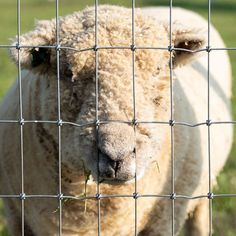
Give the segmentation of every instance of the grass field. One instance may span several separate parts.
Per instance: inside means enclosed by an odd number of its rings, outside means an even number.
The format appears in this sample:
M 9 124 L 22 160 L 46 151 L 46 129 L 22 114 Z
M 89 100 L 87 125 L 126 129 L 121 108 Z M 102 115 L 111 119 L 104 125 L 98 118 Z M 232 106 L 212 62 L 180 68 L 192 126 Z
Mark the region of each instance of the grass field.
M 212 21 L 223 37 L 228 47 L 236 47 L 236 30 L 235 26 L 236 18 L 236 0 L 214 0 L 212 6 Z M 229 198 L 214 199 L 213 204 L 213 213 L 214 235 L 217 236 L 231 236 L 236 235 L 236 229 L 235 225 L 236 221 L 236 198 L 228 197 Z M 44 19 L 53 18 L 55 15 L 55 0 L 21 0 L 21 32 L 24 33 L 32 28 L 36 19 Z M 9 44 L 9 39 L 16 35 L 16 1 L 0 0 L 0 44 Z M 236 193 L 236 148 L 235 141 L 232 149 L 230 157 L 222 173 L 218 178 L 218 186 L 214 191 L 218 193 Z M 0 49 L 0 97 L 3 96 L 16 77 L 16 67 L 10 62 L 7 50 L 5 49 Z M 83 1 L 73 0 L 60 0 L 60 15 L 64 15 L 79 10 L 87 5 L 92 5 L 94 1 L 90 0 Z M 207 17 L 207 0 L 174 0 L 174 5 L 191 9 Z M 234 120 L 236 117 L 236 85 L 235 81 L 236 75 L 236 51 L 234 52 L 229 52 L 232 64 L 234 81 L 232 102 L 233 108 Z M 169 0 L 137 0 L 136 4 L 140 7 L 148 5 L 168 5 Z M 4 224 L 4 216 L 1 201 L 0 204 L 0 236 L 6 236 L 7 234 Z M 100 4 L 116 4 L 130 6 L 131 1 L 125 0 L 108 0 L 104 1 L 100 0 Z

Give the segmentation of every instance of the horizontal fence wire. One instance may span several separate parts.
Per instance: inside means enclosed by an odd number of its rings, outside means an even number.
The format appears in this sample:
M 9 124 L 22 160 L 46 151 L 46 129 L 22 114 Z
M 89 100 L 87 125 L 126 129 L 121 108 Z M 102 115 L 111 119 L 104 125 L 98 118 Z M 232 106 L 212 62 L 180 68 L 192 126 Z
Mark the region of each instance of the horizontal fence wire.
M 0 48 L 12 49 L 17 48 L 15 49 L 26 48 L 32 49 L 39 48 L 52 49 L 56 49 L 60 46 L 60 50 L 68 50 L 78 52 L 82 52 L 94 50 L 105 50 L 109 49 L 120 50 L 125 50 L 123 49 L 129 50 L 129 49 L 133 50 L 132 45 L 122 46 L 116 45 L 118 46 L 99 46 L 95 45 L 94 47 L 85 48 L 81 48 L 79 49 L 65 46 L 58 45 L 43 45 L 45 46 L 39 45 L 38 46 L 32 45 L 21 45 L 15 44 L 17 45 L 0 45 Z M 223 48 L 215 47 L 208 48 L 208 47 L 194 50 L 182 48 L 174 47 L 171 48 L 172 51 L 181 51 L 185 52 L 194 53 L 213 51 L 232 51 L 236 50 L 236 47 L 227 47 Z M 137 44 L 135 50 L 170 50 L 170 48 L 166 47 L 159 47 L 139 46 Z
M 66 125 L 78 127 L 93 126 L 97 125 L 113 123 L 128 124 L 133 125 L 134 121 L 110 120 L 102 120 L 94 121 L 83 123 L 76 123 L 68 121 L 60 120 L 54 120 L 56 121 L 48 120 L 27 120 L 21 119 L 23 120 L 0 120 L 0 125 L 7 124 L 22 124 L 20 125 L 35 124 L 42 123 L 54 125 L 58 125 L 62 126 Z M 174 120 L 164 121 L 142 121 L 136 120 L 135 125 L 143 124 L 147 124 L 151 125 L 154 124 L 159 125 L 180 126 L 184 126 L 193 128 L 201 126 L 205 126 L 224 125 L 235 125 L 236 121 L 218 121 L 206 120 L 205 122 L 195 123 L 179 122 Z
M 101 209 L 100 200 L 110 198 L 134 198 L 134 204 L 135 225 L 134 236 L 138 235 L 138 226 L 137 222 L 138 214 L 138 208 L 137 201 L 141 198 L 162 198 L 171 200 L 171 229 L 172 235 L 175 235 L 175 202 L 179 199 L 187 200 L 204 199 L 209 199 L 209 234 L 212 235 L 212 198 L 236 197 L 236 194 L 216 194 L 212 192 L 211 173 L 211 127 L 215 125 L 235 125 L 236 121 L 217 121 L 211 120 L 210 111 L 210 56 L 212 51 L 235 51 L 236 47 L 227 47 L 223 48 L 211 47 L 211 0 L 208 0 L 208 38 L 207 47 L 194 50 L 189 50 L 172 46 L 172 0 L 169 1 L 169 45 L 166 47 L 153 47 L 136 45 L 135 38 L 135 0 L 132 0 L 132 20 L 131 18 L 132 26 L 132 45 L 122 46 L 118 45 L 114 46 L 99 46 L 99 21 L 98 23 L 99 7 L 98 0 L 94 1 L 95 33 L 95 37 L 94 46 L 81 49 L 60 45 L 59 1 L 57 0 L 55 5 L 56 23 L 56 44 L 43 46 L 37 45 L 25 45 L 20 43 L 21 25 L 21 1 L 17 0 L 17 43 L 14 45 L 0 45 L 0 49 L 14 49 L 18 50 L 18 76 L 19 106 L 20 114 L 18 118 L 14 119 L 4 119 L 0 120 L 0 125 L 13 124 L 19 125 L 20 131 L 20 150 L 21 170 L 21 193 L 13 195 L 0 195 L 0 199 L 12 198 L 21 199 L 21 231 L 24 236 L 25 221 L 24 223 L 25 216 L 24 205 L 25 200 L 30 198 L 57 199 L 59 207 L 58 216 L 59 227 L 58 232 L 59 236 L 63 234 L 63 223 L 62 219 L 63 207 L 62 201 L 66 199 L 71 199 L 80 201 L 91 200 L 97 201 L 97 223 L 98 227 L 97 232 L 97 236 L 101 235 L 102 230 L 101 225 Z M 96 139 L 98 144 L 98 139 L 99 125 L 110 123 L 123 123 L 133 125 L 135 134 L 136 128 L 139 124 L 154 125 L 165 125 L 170 126 L 171 144 L 171 194 L 143 194 L 138 191 L 137 168 L 135 175 L 135 188 L 133 194 L 121 194 L 105 195 L 100 192 L 100 184 L 97 180 L 97 191 L 95 195 L 77 196 L 64 195 L 62 191 L 61 180 L 62 163 L 61 153 L 62 149 L 61 130 L 62 126 L 73 126 L 78 128 L 82 127 L 91 126 L 96 127 Z M 58 111 L 57 120 L 24 120 L 22 95 L 23 91 L 22 87 L 21 62 L 21 49 L 25 48 L 44 48 L 56 50 L 57 66 L 57 89 L 56 93 L 58 106 Z M 76 53 L 81 53 L 91 51 L 95 53 L 95 94 L 96 112 L 95 119 L 89 122 L 74 123 L 68 120 L 62 120 L 61 115 L 60 86 L 60 55 L 62 50 L 67 50 Z M 164 50 L 169 52 L 170 63 L 169 67 L 170 77 L 170 102 L 171 110 L 170 119 L 165 121 L 151 120 L 137 120 L 136 113 L 135 63 L 135 55 L 138 50 Z M 24 125 L 33 124 L 37 125 L 42 123 L 58 127 L 58 171 L 59 177 L 58 194 L 52 195 L 43 194 L 35 195 L 25 193 L 24 188 L 24 178 L 28 178 L 24 174 L 24 139 L 23 137 Z M 197 123 L 190 123 L 182 121 L 178 121 L 174 119 L 173 106 L 174 102 L 173 97 L 173 72 L 172 53 L 181 51 L 192 53 L 207 53 L 208 60 L 207 65 L 208 70 L 207 77 L 207 120 Z M 130 78 L 132 82 L 133 116 L 133 120 L 129 121 L 117 120 L 99 120 L 99 114 L 99 50 L 131 50 L 132 54 L 132 78 Z M 175 192 L 175 181 L 174 138 L 174 130 L 175 126 L 184 126 L 192 128 L 203 126 L 207 126 L 208 132 L 208 175 L 209 173 L 208 185 L 209 192 L 204 195 L 198 195 L 194 196 L 182 195 Z M 99 181 L 99 153 L 97 149 L 97 178 Z
M 23 197 L 24 199 L 31 198 L 43 198 L 48 199 L 46 198 L 74 199 L 83 201 L 88 199 L 92 199 L 97 200 L 99 197 L 99 199 L 112 198 L 166 198 L 171 199 L 173 196 L 173 194 L 165 194 L 161 195 L 157 194 L 140 194 L 136 195 L 132 194 L 118 194 L 106 195 L 100 194 L 99 196 L 95 195 L 88 195 L 85 197 L 76 196 L 72 195 L 64 195 L 60 196 L 56 195 L 52 195 L 42 194 L 43 195 L 37 194 L 24 194 Z M 226 194 L 228 193 L 222 194 L 217 194 L 213 193 L 211 194 L 207 193 L 209 194 L 192 196 L 175 194 L 175 199 L 180 199 L 191 200 L 203 198 L 207 199 L 212 198 L 210 199 L 217 198 L 232 197 L 236 197 L 236 194 Z M 12 198 L 12 199 L 16 198 L 21 200 L 22 198 L 22 194 L 14 195 L 9 195 L 11 194 L 6 195 L 2 194 L 1 196 L 0 194 L 0 198 L 4 199 L 5 198 Z

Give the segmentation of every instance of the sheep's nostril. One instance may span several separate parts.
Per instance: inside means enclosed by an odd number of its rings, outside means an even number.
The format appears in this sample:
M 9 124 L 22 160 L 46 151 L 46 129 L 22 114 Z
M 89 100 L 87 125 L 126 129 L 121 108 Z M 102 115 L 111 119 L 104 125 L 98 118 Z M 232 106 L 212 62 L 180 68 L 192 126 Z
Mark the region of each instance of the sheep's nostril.
M 133 151 L 134 155 L 136 152 L 136 148 L 134 148 Z
M 116 163 L 115 161 L 115 166 L 114 171 L 115 169 L 115 175 L 117 173 L 120 163 L 118 160 Z
M 108 179 L 115 178 L 116 178 L 116 175 L 120 167 L 121 163 L 120 161 L 116 161 L 112 160 L 109 156 L 105 154 L 100 151 L 99 152 L 99 170 L 101 177 Z
M 100 151 L 99 152 L 99 172 L 100 176 L 106 179 L 116 178 L 115 177 L 116 162 L 112 160 L 109 156 L 105 154 Z
M 111 159 L 108 155 L 99 150 L 99 162 L 101 160 L 102 161 L 106 161 L 104 162 L 111 164 L 109 165 L 114 165 L 115 161 Z

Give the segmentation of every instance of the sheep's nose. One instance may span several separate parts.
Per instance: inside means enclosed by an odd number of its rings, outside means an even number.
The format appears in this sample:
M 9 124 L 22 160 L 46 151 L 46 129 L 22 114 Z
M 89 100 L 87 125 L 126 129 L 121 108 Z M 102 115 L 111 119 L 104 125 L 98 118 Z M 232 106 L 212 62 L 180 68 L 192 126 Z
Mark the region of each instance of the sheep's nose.
M 135 172 L 135 163 L 134 152 L 133 152 L 135 144 L 134 131 L 132 127 L 126 124 L 106 124 L 99 127 L 98 145 L 99 151 L 99 172 L 100 178 L 107 180 L 123 181 L 127 181 L 134 178 Z
M 115 160 L 110 157 L 106 154 L 100 151 L 99 152 L 99 177 L 103 180 L 112 180 L 123 181 L 127 181 L 134 178 L 135 170 L 135 160 L 134 155 L 133 153 L 126 157 L 121 160 Z
M 98 146 L 102 153 L 107 156 L 114 161 L 122 161 L 133 152 L 135 144 L 135 140 L 134 131 L 132 127 L 126 124 L 105 124 L 107 125 L 102 125 L 99 129 Z

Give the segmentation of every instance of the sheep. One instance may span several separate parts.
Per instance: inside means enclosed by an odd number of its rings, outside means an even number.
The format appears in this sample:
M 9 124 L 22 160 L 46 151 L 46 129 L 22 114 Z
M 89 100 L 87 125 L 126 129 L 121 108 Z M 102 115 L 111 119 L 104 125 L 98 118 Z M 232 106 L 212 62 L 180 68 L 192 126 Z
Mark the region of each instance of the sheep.
M 227 158 L 232 142 L 232 129 L 230 125 L 224 126 L 223 132 L 219 125 L 210 125 L 209 118 L 214 121 L 230 121 L 231 72 L 228 56 L 224 51 L 211 51 L 210 56 L 210 114 L 208 118 L 207 82 L 207 51 L 192 53 L 168 48 L 170 31 L 168 18 L 169 8 L 159 8 L 135 9 L 135 45 L 132 46 L 132 34 L 131 9 L 115 6 L 103 5 L 98 8 L 98 45 L 95 45 L 95 32 L 94 7 L 89 7 L 82 11 L 59 19 L 60 35 L 60 47 L 45 48 L 39 46 L 56 45 L 56 20 L 38 21 L 34 30 L 20 37 L 20 45 L 29 45 L 33 47 L 20 47 L 20 60 L 22 71 L 23 136 L 24 172 L 24 215 L 25 235 L 58 235 L 59 222 L 58 198 L 65 196 L 96 196 L 98 182 L 100 182 L 100 225 L 102 235 L 112 236 L 119 235 L 126 236 L 134 234 L 135 205 L 133 197 L 121 197 L 135 195 L 137 206 L 137 235 L 171 235 L 171 204 L 175 196 L 185 195 L 190 196 L 205 195 L 209 192 L 208 179 L 208 125 L 211 132 L 211 182 L 214 183 Z M 11 123 L 0 126 L 1 143 L 0 148 L 1 157 L 0 166 L 0 194 L 19 195 L 22 191 L 21 187 L 20 128 L 19 124 Z M 173 8 L 172 42 L 173 47 L 189 50 L 205 49 L 207 44 L 207 22 L 195 13 L 183 9 Z M 91 198 L 86 200 L 64 200 L 62 206 L 62 235 L 97 235 L 98 199 Z M 174 234 L 178 235 L 186 222 L 186 235 L 209 235 L 208 216 L 208 198 L 204 198 L 189 200 L 178 198 L 174 200 Z M 5 198 L 4 202 L 10 231 L 13 236 L 21 235 L 21 201 L 16 198 Z M 16 82 L 5 97 L 1 106 L 0 119 L 15 119 L 20 117 L 18 101 L 18 86 Z M 55 196 L 59 193 L 58 128 L 61 124 L 61 188 L 63 196 L 47 198 L 27 198 L 28 195 L 44 195 Z M 57 52 L 60 48 L 60 105 L 61 123 L 58 119 L 57 76 Z M 223 41 L 212 25 L 210 42 L 212 47 L 224 47 Z M 95 70 L 96 72 L 95 53 L 98 57 L 98 112 L 96 115 Z M 171 49 L 173 72 L 173 104 L 170 98 L 170 55 Z M 171 187 L 171 161 L 175 163 L 174 196 Z M 194 124 L 203 122 L 207 124 L 197 127 L 179 126 L 178 122 Z M 18 49 L 11 49 L 11 58 L 18 64 Z M 171 128 L 173 132 L 174 160 L 171 159 Z M 120 46 L 126 49 L 102 49 L 103 46 Z M 26 120 L 53 121 L 58 122 L 27 123 Z M 135 57 L 135 79 L 133 72 L 132 56 L 133 52 Z M 168 197 L 140 197 L 144 195 L 165 195 Z M 167 50 L 145 49 L 146 47 L 159 47 Z M 135 102 L 133 98 L 133 78 L 135 81 Z M 146 123 L 154 121 L 164 122 L 164 124 Z M 173 118 L 171 121 L 171 103 L 173 107 Z M 120 195 L 114 198 L 104 197 L 111 195 Z M 80 127 L 69 124 L 84 124 Z M 77 49 L 68 50 L 64 47 Z

